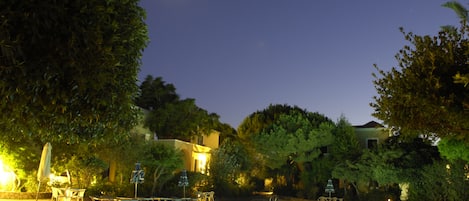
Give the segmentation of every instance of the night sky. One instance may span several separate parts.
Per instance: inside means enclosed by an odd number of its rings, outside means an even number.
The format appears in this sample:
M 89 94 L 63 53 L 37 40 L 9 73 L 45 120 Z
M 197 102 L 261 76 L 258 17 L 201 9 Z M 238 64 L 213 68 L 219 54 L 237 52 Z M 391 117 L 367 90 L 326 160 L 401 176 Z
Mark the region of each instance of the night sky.
M 336 122 L 342 114 L 352 125 L 361 125 L 373 120 L 381 122 L 370 115 L 374 111 L 369 105 L 376 93 L 373 83 L 374 64 L 385 70 L 397 65 L 395 54 L 407 44 L 399 27 L 419 35 L 436 35 L 442 25 L 458 25 L 459 21 L 455 13 L 450 9 L 440 6 L 447 1 L 437 0 L 394 0 L 390 1 L 364 0 L 348 1 L 340 0 L 142 0 L 141 5 L 147 12 L 146 22 L 149 29 L 150 43 L 144 51 L 139 79 L 143 80 L 147 75 L 162 77 L 165 82 L 173 84 L 181 98 L 194 98 L 198 106 L 208 111 L 219 115 L 221 121 L 237 128 L 244 118 L 256 111 L 265 109 L 270 104 L 287 104 L 323 114 Z

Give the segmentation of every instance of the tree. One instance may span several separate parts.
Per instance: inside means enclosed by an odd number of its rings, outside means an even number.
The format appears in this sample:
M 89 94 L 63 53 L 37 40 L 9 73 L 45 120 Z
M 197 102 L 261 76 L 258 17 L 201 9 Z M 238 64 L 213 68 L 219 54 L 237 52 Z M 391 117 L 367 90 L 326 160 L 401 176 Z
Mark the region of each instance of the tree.
M 162 77 L 152 78 L 154 77 L 149 74 L 141 84 L 139 88 L 140 88 L 140 96 L 136 96 L 135 104 L 140 107 L 147 110 L 155 110 L 161 108 L 163 108 L 166 104 L 175 102 L 179 100 L 179 96 L 176 92 L 176 87 L 172 84 L 167 84 L 164 82 Z
M 422 165 L 421 170 L 415 173 L 415 180 L 411 181 L 409 187 L 409 201 L 430 200 L 430 201 L 449 200 L 465 200 L 469 195 L 469 182 L 466 177 L 467 171 L 467 163 L 461 160 L 453 161 L 442 160 L 433 162 L 435 163 Z
M 230 125 L 225 123 L 222 123 L 215 125 L 214 129 L 220 132 L 220 140 L 219 138 L 220 144 L 224 143 L 225 140 L 234 140 L 238 141 L 239 140 L 238 138 L 237 131 Z
M 335 178 L 339 178 L 344 179 L 344 188 L 345 190 L 344 197 L 347 193 L 347 187 L 349 184 L 355 187 L 356 190 L 358 190 L 354 182 L 361 181 L 363 177 L 367 176 L 356 174 L 355 170 L 352 165 L 350 161 L 358 161 L 358 160 L 362 154 L 362 149 L 355 133 L 355 128 L 348 122 L 344 116 L 341 116 L 336 124 L 335 128 L 333 129 L 334 141 L 329 147 L 328 151 L 333 161 L 333 169 L 331 174 Z M 349 169 L 345 168 L 349 166 Z
M 143 147 L 139 158 L 142 162 L 142 166 L 146 167 L 146 174 L 152 183 L 151 196 L 154 196 L 160 193 L 166 182 L 168 182 L 174 175 L 174 170 L 183 168 L 184 162 L 182 159 L 184 154 L 181 151 L 169 146 L 155 142 L 147 142 Z
M 469 145 L 463 141 L 455 140 L 456 139 L 451 139 L 443 138 L 445 139 L 441 139 L 438 143 L 438 149 L 441 155 L 448 159 L 448 160 L 452 160 L 452 161 L 460 159 L 467 161 L 469 161 L 469 155 L 468 151 L 469 149 Z
M 214 125 L 218 123 L 218 115 L 212 113 L 210 114 L 205 110 L 197 106 L 194 99 L 187 99 L 171 103 L 167 103 L 164 107 L 151 111 L 150 112 L 145 121 L 145 125 L 152 131 L 156 133 L 161 138 L 174 138 L 188 140 L 193 136 L 201 135 L 210 133 L 211 129 L 215 127 Z
M 267 166 L 272 169 L 277 169 L 279 168 L 288 162 L 293 163 L 299 163 L 310 162 L 316 158 L 321 154 L 320 148 L 330 145 L 333 141 L 332 132 L 333 128 L 333 124 L 329 123 L 321 123 L 318 127 L 314 127 L 308 119 L 300 114 L 293 112 L 289 114 L 281 114 L 276 122 L 270 127 L 254 137 L 254 144 L 256 149 L 263 157 L 266 161 Z
M 256 170 L 259 172 L 264 171 L 265 176 L 261 179 L 268 177 L 274 178 L 274 185 L 277 193 L 293 195 L 298 190 L 303 192 L 308 198 L 316 196 L 315 192 L 309 190 L 314 186 L 318 186 L 319 177 L 330 177 L 329 160 L 316 160 L 322 153 L 321 149 L 329 145 L 333 142 L 333 138 L 332 131 L 335 126 L 333 122 L 326 117 L 318 113 L 309 112 L 296 106 L 282 105 L 270 105 L 265 109 L 254 113 L 248 116 L 239 127 L 238 134 L 242 142 L 248 149 L 250 155 L 258 161 L 259 166 Z M 302 186 L 301 189 L 294 189 L 294 185 Z M 312 174 L 308 178 L 308 173 L 313 172 L 318 174 Z M 325 171 L 327 168 L 329 172 Z
M 238 141 L 228 138 L 223 142 L 219 148 L 212 151 L 212 157 L 210 161 L 210 181 L 209 185 L 213 186 L 214 190 L 217 194 L 221 194 L 225 196 L 240 196 L 244 191 L 244 193 L 252 191 L 251 187 L 250 179 L 247 175 L 257 174 L 251 170 L 254 165 L 254 159 L 250 158 L 245 147 Z
M 0 105 L 2 116 L 0 122 L 0 131 L 11 134 L 0 136 L 15 136 L 13 140 L 21 140 L 29 136 L 40 136 L 42 141 L 52 141 L 74 143 L 84 139 L 94 139 L 105 140 L 101 137 L 110 136 L 116 138 L 135 125 L 135 110 L 133 106 L 133 98 L 137 90 L 135 82 L 143 49 L 148 41 L 147 30 L 144 21 L 145 13 L 136 0 L 122 1 L 59 1 L 46 0 L 25 2 L 9 1 L 0 1 L 1 18 L 0 29 L 0 94 L 3 99 Z M 11 137 L 6 137 L 5 140 L 11 140 Z
M 308 117 L 314 125 L 314 126 L 318 126 L 322 122 L 328 121 L 332 122 L 326 117 L 320 114 L 316 113 L 307 112 L 306 110 L 302 109 L 297 106 L 290 106 L 285 104 L 281 105 L 282 104 L 278 104 L 272 105 L 271 103 L 266 109 L 254 112 L 243 120 L 238 129 L 238 136 L 245 141 L 249 141 L 249 138 L 259 133 L 264 129 L 270 126 L 278 119 L 280 115 L 289 113 L 293 111 L 296 111 Z
M 444 7 L 452 9 L 458 16 L 463 26 L 467 26 L 466 25 L 468 21 L 468 10 L 458 2 L 456 1 L 450 1 L 443 4 L 441 5 Z M 449 32 L 456 32 L 457 30 L 457 28 L 453 26 L 447 25 L 442 27 L 442 30 Z M 466 84 L 469 80 L 465 79 L 459 81 L 464 81 Z M 467 75 L 463 77 L 466 77 L 467 79 Z
M 451 137 L 468 141 L 469 127 L 469 89 L 458 82 L 457 76 L 469 74 L 469 65 L 467 61 L 469 50 L 469 42 L 467 38 L 467 29 L 464 25 L 456 32 L 441 31 L 437 36 L 420 36 L 402 31 L 406 39 L 412 46 L 406 46 L 395 56 L 399 61 L 399 68 L 394 67 L 388 72 L 378 69 L 380 77 L 374 74 L 374 84 L 379 96 L 374 97 L 374 103 L 370 104 L 376 111 L 372 114 L 391 126 L 399 127 L 405 133 L 409 135 L 426 134 L 436 134 L 440 137 Z
M 333 131 L 334 139 L 334 143 L 330 146 L 329 151 L 331 155 L 335 158 L 336 162 L 342 162 L 346 160 L 351 160 L 355 159 L 360 156 L 362 149 L 356 136 L 354 127 L 348 122 L 344 116 L 341 116 L 338 121 Z
M 152 76 L 148 76 L 140 86 L 140 95 L 135 99 L 136 105 L 149 111 L 144 121 L 144 125 L 161 138 L 176 138 L 184 140 L 188 140 L 193 136 L 210 133 L 210 131 L 220 125 L 219 116 L 214 113 L 209 113 L 195 104 L 195 99 L 191 99 L 189 98 L 181 100 L 177 94 L 174 85 L 165 83 L 161 77 L 153 78 Z

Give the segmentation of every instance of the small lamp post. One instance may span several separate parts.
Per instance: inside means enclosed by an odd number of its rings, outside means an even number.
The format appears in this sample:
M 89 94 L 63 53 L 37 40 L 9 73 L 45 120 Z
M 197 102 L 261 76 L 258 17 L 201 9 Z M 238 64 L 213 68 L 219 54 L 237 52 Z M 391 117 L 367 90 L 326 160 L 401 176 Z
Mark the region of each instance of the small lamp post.
M 185 187 L 189 185 L 187 174 L 186 170 L 183 170 L 181 174 L 180 179 L 178 183 L 178 186 L 183 187 L 183 198 L 185 198 Z
M 331 198 L 331 193 L 334 193 L 335 192 L 333 184 L 331 179 L 328 179 L 328 180 L 325 190 L 326 193 L 329 193 L 329 198 Z
M 140 166 L 141 166 L 139 162 L 135 163 L 135 170 L 132 171 L 132 175 L 130 181 L 135 184 L 135 193 L 134 195 L 136 199 L 137 197 L 137 185 L 144 182 L 144 172 L 141 168 Z

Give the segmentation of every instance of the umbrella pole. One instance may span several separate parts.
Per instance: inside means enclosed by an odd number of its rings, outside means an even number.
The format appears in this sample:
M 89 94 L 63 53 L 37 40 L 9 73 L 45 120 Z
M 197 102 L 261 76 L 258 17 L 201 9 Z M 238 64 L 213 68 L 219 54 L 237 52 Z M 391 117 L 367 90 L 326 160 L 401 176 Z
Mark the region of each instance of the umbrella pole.
M 40 188 L 40 183 L 41 183 L 39 180 L 38 187 L 36 197 L 36 201 L 38 200 L 38 196 Z

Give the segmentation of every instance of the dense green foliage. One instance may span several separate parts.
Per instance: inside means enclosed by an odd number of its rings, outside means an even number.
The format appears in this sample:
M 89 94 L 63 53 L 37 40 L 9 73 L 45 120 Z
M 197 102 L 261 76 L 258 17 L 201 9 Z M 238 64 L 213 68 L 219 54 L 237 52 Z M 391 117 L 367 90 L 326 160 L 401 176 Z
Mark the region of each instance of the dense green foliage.
M 140 94 L 135 101 L 138 106 L 148 111 L 148 115 L 145 119 L 145 126 L 158 135 L 159 138 L 172 138 L 188 140 L 193 136 L 209 133 L 220 124 L 218 115 L 213 113 L 209 113 L 205 110 L 197 106 L 194 99 L 185 99 L 181 100 L 177 94 L 174 85 L 165 83 L 160 76 L 154 79 L 149 74 L 140 86 Z
M 249 140 L 252 136 L 257 134 L 261 132 L 266 128 L 270 126 L 278 119 L 280 115 L 289 113 L 295 111 L 307 117 L 311 122 L 314 126 L 318 126 L 321 122 L 332 121 L 325 117 L 317 113 L 312 113 L 300 108 L 296 106 L 290 106 L 285 104 L 283 105 L 278 104 L 274 105 L 269 105 L 266 109 L 259 111 L 254 112 L 244 119 L 242 123 L 238 126 L 238 136 L 242 139 Z
M 332 134 L 333 124 L 329 122 L 320 123 L 319 126 L 314 126 L 308 119 L 297 112 L 292 111 L 291 113 L 285 114 L 280 114 L 278 119 L 271 125 L 258 134 L 253 137 L 254 146 L 258 153 L 260 153 L 267 167 L 271 169 L 277 169 L 289 162 L 290 163 L 299 163 L 310 162 L 316 158 L 321 154 L 321 148 L 332 144 L 333 138 Z
M 467 161 L 469 161 L 469 146 L 466 142 L 453 139 L 449 139 L 445 138 L 446 139 L 441 139 L 438 143 L 438 148 L 441 155 L 450 160 L 456 160 L 461 159 Z
M 351 126 L 343 121 L 340 129 L 330 120 L 326 117 L 320 114 L 306 111 L 296 106 L 282 105 L 269 105 L 266 109 L 258 111 L 246 117 L 238 129 L 238 133 L 243 144 L 247 148 L 251 157 L 255 158 L 258 165 L 253 171 L 252 177 L 267 178 L 272 178 L 273 182 L 271 186 L 279 194 L 309 198 L 315 198 L 323 192 L 323 187 L 327 181 L 331 176 L 331 170 L 335 163 L 333 157 L 327 157 L 328 147 L 332 147 L 335 140 L 335 135 L 339 136 L 336 140 L 340 141 L 344 138 L 348 138 L 351 133 L 344 133 L 351 130 Z M 337 146 L 335 152 L 340 152 Z
M 254 190 L 250 175 L 257 175 L 252 169 L 253 166 L 256 166 L 255 159 L 251 157 L 246 149 L 239 141 L 232 139 L 227 139 L 222 143 L 220 147 L 212 152 L 212 157 L 210 161 L 210 178 L 208 186 L 211 186 L 216 193 L 221 195 L 230 197 L 235 196 L 242 196 L 249 195 Z
M 154 76 L 148 75 L 139 87 L 140 89 L 140 94 L 136 97 L 135 102 L 136 105 L 146 110 L 152 111 L 161 108 L 163 108 L 165 104 L 175 102 L 180 99 L 179 95 L 176 93 L 176 89 L 174 85 L 169 83 L 165 83 L 162 77 L 152 78 Z
M 375 111 L 374 115 L 386 124 L 399 127 L 408 134 L 436 134 L 441 137 L 452 137 L 468 141 L 469 123 L 469 90 L 463 82 L 462 76 L 469 74 L 469 67 L 467 61 L 469 51 L 468 28 L 464 20 L 462 26 L 454 31 L 443 30 L 435 36 L 420 36 L 410 33 L 403 32 L 410 45 L 403 48 L 396 57 L 399 62 L 399 68 L 394 67 L 388 72 L 379 69 L 379 76 L 375 75 L 375 86 L 379 95 L 374 98 L 375 102 L 371 104 Z
M 74 143 L 84 139 L 104 139 L 105 136 L 121 134 L 133 127 L 135 122 L 135 112 L 132 101 L 137 88 L 135 83 L 142 53 L 147 41 L 147 30 L 143 20 L 145 14 L 143 9 L 139 7 L 137 0 L 123 1 L 9 1 L 0 1 L 0 77 L 0 91 L 2 98 L 0 109 L 3 115 L 0 124 L 0 131 L 10 134 L 1 136 L 6 140 L 22 140 L 26 138 L 39 136 L 42 141 L 52 141 Z
M 146 143 L 142 143 L 138 145 L 141 150 L 141 157 L 138 159 L 141 160 L 146 172 L 146 185 L 152 185 L 151 190 L 149 194 L 151 196 L 155 196 L 161 193 L 164 186 L 168 181 L 174 177 L 174 170 L 178 170 L 183 168 L 183 153 L 173 147 L 168 146 L 163 144 L 159 144 L 152 141 Z
M 145 13 L 136 0 L 122 1 L 14 1 L 9 0 L 0 2 L 0 94 L 3 98 L 0 104 L 0 110 L 3 114 L 0 119 L 1 147 L 9 151 L 9 155 L 16 156 L 16 167 L 20 168 L 28 174 L 19 174 L 23 185 L 18 190 L 35 191 L 37 187 L 34 176 L 38 166 L 42 147 L 46 141 L 52 143 L 52 171 L 56 174 L 68 169 L 79 179 L 74 184 L 78 186 L 84 186 L 106 169 L 109 161 L 117 158 L 117 153 L 127 147 L 130 128 L 134 127 L 138 119 L 138 111 L 133 103 L 137 90 L 136 80 L 143 49 L 148 41 L 147 30 L 144 20 Z
M 361 172 L 371 172 L 367 177 L 382 184 L 409 184 L 409 200 L 462 200 L 467 199 L 468 184 L 467 179 L 468 144 L 469 140 L 469 109 L 469 65 L 467 60 L 469 56 L 468 19 L 468 10 L 455 0 L 442 5 L 445 7 L 453 9 L 461 21 L 461 27 L 446 26 L 435 36 L 419 36 L 412 33 L 407 33 L 401 30 L 410 45 L 404 47 L 396 56 L 400 67 L 394 67 L 387 72 L 377 67 L 379 74 L 374 74 L 375 78 L 374 84 L 379 96 L 374 97 L 374 101 L 371 105 L 375 110 L 373 115 L 382 120 L 389 126 L 399 128 L 401 136 L 397 137 L 391 137 L 385 145 L 379 151 L 362 154 L 361 159 L 348 165 L 350 172 L 342 171 L 337 171 L 336 176 L 347 177 L 353 180 L 360 180 L 354 174 Z M 430 144 L 438 141 L 438 149 Z
M 414 201 L 427 200 L 431 201 L 450 200 L 466 200 L 469 196 L 469 182 L 467 179 L 467 165 L 465 161 L 459 160 L 451 162 L 452 161 L 441 160 L 431 164 L 422 165 L 418 172 L 417 170 L 412 178 L 415 179 L 409 183 L 409 201 Z
M 330 146 L 328 151 L 334 159 L 340 163 L 348 159 L 356 158 L 360 156 L 362 149 L 358 141 L 357 137 L 355 133 L 355 128 L 348 122 L 344 116 L 341 116 L 336 124 L 336 125 L 332 132 L 334 136 L 334 143 Z

